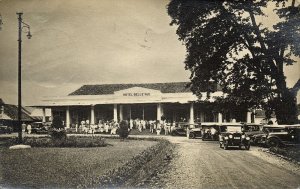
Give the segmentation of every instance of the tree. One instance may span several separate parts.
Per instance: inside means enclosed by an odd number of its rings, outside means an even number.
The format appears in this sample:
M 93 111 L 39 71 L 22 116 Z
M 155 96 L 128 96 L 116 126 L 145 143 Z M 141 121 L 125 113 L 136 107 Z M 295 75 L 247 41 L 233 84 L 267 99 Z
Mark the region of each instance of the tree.
M 235 103 L 249 109 L 254 108 L 262 108 L 266 110 L 269 116 L 271 111 L 275 111 L 278 123 L 295 123 L 297 119 L 296 94 L 287 87 L 286 80 L 283 69 L 284 65 L 291 65 L 297 62 L 294 59 L 300 56 L 300 6 L 296 5 L 295 1 L 281 0 L 241 0 L 237 1 L 225 0 L 171 0 L 168 6 L 168 14 L 172 17 L 171 25 L 178 25 L 177 32 L 180 41 L 185 44 L 187 53 L 185 61 L 185 68 L 191 71 L 190 77 L 191 81 L 190 85 L 191 89 L 196 95 L 201 96 L 201 92 L 206 91 L 213 92 L 209 86 L 212 81 L 221 86 L 223 91 L 226 95 L 223 99 L 217 99 L 221 102 Z M 266 8 L 271 8 L 281 19 L 270 28 L 257 21 L 260 17 L 266 16 L 264 12 Z M 298 85 L 296 91 L 300 90 Z
M 65 129 L 64 128 L 62 120 L 60 116 L 54 116 L 52 123 L 52 129 L 50 131 L 50 135 L 53 140 L 65 140 L 67 136 L 66 133 Z
M 56 129 L 63 129 L 64 128 L 63 123 L 63 122 L 60 116 L 54 116 L 52 123 L 52 127 Z

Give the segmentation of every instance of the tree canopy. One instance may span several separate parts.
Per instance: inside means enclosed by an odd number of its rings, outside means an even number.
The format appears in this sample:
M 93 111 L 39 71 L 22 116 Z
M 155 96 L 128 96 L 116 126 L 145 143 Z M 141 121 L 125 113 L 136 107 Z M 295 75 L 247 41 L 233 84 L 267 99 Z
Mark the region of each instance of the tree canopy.
M 295 60 L 300 57 L 300 6 L 296 4 L 295 0 L 290 1 L 286 0 L 182 0 L 171 0 L 168 6 L 168 14 L 172 17 L 171 25 L 178 25 L 177 34 L 180 40 L 185 44 L 187 53 L 185 61 L 185 68 L 190 70 L 191 88 L 194 93 L 200 96 L 202 89 L 206 87 L 207 91 L 210 91 L 209 84 L 213 81 L 220 85 L 226 96 L 217 101 L 224 103 L 234 103 L 249 109 L 254 108 L 262 108 L 266 110 L 269 116 L 274 110 L 279 123 L 295 123 L 297 113 L 295 89 L 292 90 L 287 87 L 285 74 L 283 69 L 285 65 L 291 65 L 297 63 Z M 265 12 L 268 9 L 273 9 L 274 13 L 278 16 L 278 21 L 268 18 Z M 257 21 L 262 17 L 273 22 L 272 27 L 268 27 L 263 23 Z

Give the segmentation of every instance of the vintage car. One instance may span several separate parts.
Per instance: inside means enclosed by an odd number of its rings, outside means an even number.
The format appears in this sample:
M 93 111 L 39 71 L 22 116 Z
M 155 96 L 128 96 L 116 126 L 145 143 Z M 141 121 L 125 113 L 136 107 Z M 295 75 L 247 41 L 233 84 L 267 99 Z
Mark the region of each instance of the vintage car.
M 202 139 L 203 141 L 208 140 L 215 140 L 217 141 L 218 139 L 220 127 L 220 124 L 216 123 L 209 122 L 211 123 L 201 123 L 201 131 Z
M 236 146 L 240 148 L 241 149 L 243 145 L 247 151 L 248 150 L 250 149 L 250 137 L 245 134 L 243 130 L 243 126 L 242 124 L 234 123 L 230 123 L 226 124 L 222 124 L 219 136 L 219 140 L 220 148 L 222 148 L 222 147 L 226 150 L 231 146 Z
M 179 122 L 176 127 L 174 127 L 171 131 L 171 135 L 174 136 L 187 136 L 187 128 L 190 127 L 188 128 L 193 128 L 193 124 L 190 124 L 186 122 Z
M 243 125 L 243 131 L 244 131 L 246 135 L 250 137 L 250 141 L 253 145 L 254 143 L 254 136 L 257 135 L 262 134 L 264 133 L 263 129 L 264 125 L 263 124 L 253 123 L 242 123 Z
M 0 126 L 0 134 L 9 134 L 13 132 L 13 131 L 12 127 L 1 125 Z
M 35 122 L 31 124 L 31 133 L 40 134 L 47 134 L 50 128 L 51 124 L 51 123 Z
M 300 124 L 296 125 L 292 125 L 266 126 L 263 129 L 264 133 L 262 134 L 254 135 L 254 143 L 264 145 L 268 147 L 276 147 L 284 145 L 288 145 L 293 144 L 300 143 Z
M 201 130 L 201 126 L 199 124 L 195 123 L 196 124 L 189 124 L 189 138 L 195 139 L 197 137 L 201 137 L 202 135 Z

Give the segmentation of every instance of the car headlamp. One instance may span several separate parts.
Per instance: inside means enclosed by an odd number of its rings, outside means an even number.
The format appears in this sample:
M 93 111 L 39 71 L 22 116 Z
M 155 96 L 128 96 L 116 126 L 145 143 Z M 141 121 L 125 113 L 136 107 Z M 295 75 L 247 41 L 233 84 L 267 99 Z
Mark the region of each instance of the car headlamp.
M 227 135 L 225 138 L 224 136 L 225 140 L 229 140 L 228 139 Z
M 250 140 L 250 137 L 246 137 L 246 140 Z
M 229 135 L 229 138 L 233 138 L 233 135 Z
M 245 135 L 242 135 L 243 140 L 245 137 Z
M 293 135 L 290 137 L 293 139 L 296 137 Z

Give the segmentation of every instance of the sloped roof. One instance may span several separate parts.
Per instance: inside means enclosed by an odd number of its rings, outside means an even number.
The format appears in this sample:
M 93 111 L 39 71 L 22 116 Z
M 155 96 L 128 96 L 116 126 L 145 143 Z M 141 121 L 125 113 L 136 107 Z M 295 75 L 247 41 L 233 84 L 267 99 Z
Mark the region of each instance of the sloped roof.
M 13 120 L 17 120 L 18 118 L 18 107 L 16 105 L 6 104 L 2 104 L 3 107 L 4 105 L 4 114 L 5 114 L 11 118 Z M 22 112 L 21 117 L 22 121 L 34 121 L 34 119 L 29 115 L 28 114 L 24 108 L 22 108 Z
M 171 83 L 158 83 L 128 84 L 112 84 L 92 85 L 84 85 L 75 91 L 69 94 L 70 95 L 103 95 L 112 94 L 116 91 L 122 90 L 134 87 L 139 87 L 157 90 L 161 91 L 163 93 L 176 93 L 191 92 L 189 88 L 187 87 L 188 83 L 189 82 L 175 82 Z

